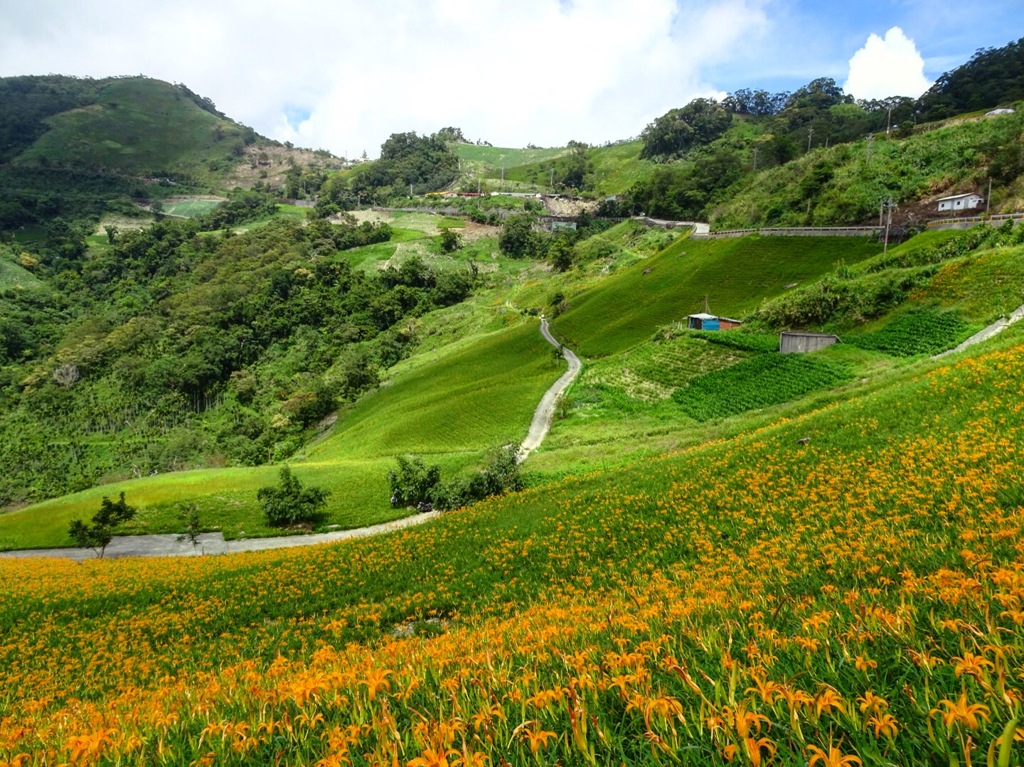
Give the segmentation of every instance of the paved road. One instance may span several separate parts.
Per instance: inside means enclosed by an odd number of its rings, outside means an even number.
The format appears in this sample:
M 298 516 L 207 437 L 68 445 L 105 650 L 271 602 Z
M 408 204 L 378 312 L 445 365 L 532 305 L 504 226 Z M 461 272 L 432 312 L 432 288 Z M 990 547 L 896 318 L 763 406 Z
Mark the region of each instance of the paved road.
M 178 557 L 234 553 L 306 546 L 380 534 L 426 522 L 438 516 L 439 511 L 417 514 L 387 523 L 355 529 L 318 534 L 257 538 L 226 541 L 221 533 L 208 533 L 200 535 L 196 547 L 186 541 L 178 542 L 178 536 L 171 534 L 116 536 L 107 547 L 104 557 L 115 558 L 148 556 L 153 557 Z M 540 330 L 545 339 L 553 346 L 561 350 L 569 368 L 544 395 L 535 412 L 528 434 L 519 449 L 520 463 L 540 445 L 550 429 L 558 399 L 579 372 L 581 364 L 577 355 L 560 344 L 550 332 L 546 318 L 542 318 Z M 58 548 L 0 552 L 0 558 L 56 557 L 81 561 L 95 558 L 96 554 L 92 549 Z
M 105 558 L 116 558 L 145 556 L 154 557 L 158 556 L 179 557 L 247 552 L 313 545 L 380 534 L 426 522 L 437 517 L 440 512 L 429 512 L 417 514 L 382 524 L 355 529 L 316 534 L 244 539 L 225 541 L 221 533 L 206 533 L 199 536 L 198 544 L 194 548 L 190 542 L 179 542 L 176 535 L 166 534 L 123 536 L 115 537 L 108 546 L 105 553 Z M 80 561 L 97 558 L 93 549 L 57 548 L 0 552 L 0 558 L 56 557 Z
M 581 370 L 581 362 L 576 354 L 556 340 L 550 332 L 547 320 L 541 317 L 541 333 L 550 344 L 561 351 L 563 358 L 568 362 L 568 370 L 548 389 L 535 411 L 528 434 L 520 446 L 518 456 L 520 462 L 524 461 L 533 450 L 537 449 L 549 432 L 559 398 Z

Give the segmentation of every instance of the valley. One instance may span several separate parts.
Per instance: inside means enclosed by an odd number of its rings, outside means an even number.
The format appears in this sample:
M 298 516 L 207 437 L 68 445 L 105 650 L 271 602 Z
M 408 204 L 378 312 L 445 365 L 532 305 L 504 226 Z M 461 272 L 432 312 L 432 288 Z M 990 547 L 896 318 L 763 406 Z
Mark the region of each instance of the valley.
M 633 139 L 601 146 L 510 149 L 465 141 L 460 129 L 391 135 L 376 160 L 362 162 L 270 142 L 185 87 L 142 78 L 3 78 L 0 247 L 0 765 L 257 764 L 479 767 L 506 765 L 1012 765 L 1021 761 L 1024 645 L 1024 321 L 1024 197 L 1024 109 L 988 116 L 958 106 L 959 86 L 1006 57 L 983 51 L 918 100 L 857 103 L 824 78 L 765 107 L 749 90 L 676 108 Z M 953 230 L 933 226 L 938 199 L 987 186 L 991 218 Z M 782 353 L 784 331 L 821 342 L 811 353 Z M 111 526 L 98 513 L 115 497 L 132 512 Z M 710 232 L 654 226 L 651 219 L 709 222 Z M 822 227 L 790 237 L 772 235 L 770 227 Z M 877 227 L 882 204 L 896 223 Z

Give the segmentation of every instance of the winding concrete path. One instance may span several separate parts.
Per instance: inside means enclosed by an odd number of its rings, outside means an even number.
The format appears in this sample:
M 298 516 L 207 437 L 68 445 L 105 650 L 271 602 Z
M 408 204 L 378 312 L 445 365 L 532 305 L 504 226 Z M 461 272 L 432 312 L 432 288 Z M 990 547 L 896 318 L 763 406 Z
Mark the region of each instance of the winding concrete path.
M 540 331 L 543 336 L 552 346 L 561 351 L 563 357 L 568 364 L 568 370 L 547 390 L 535 411 L 528 434 L 519 448 L 518 457 L 520 462 L 524 461 L 532 451 L 538 448 L 546 436 L 550 429 L 559 398 L 576 377 L 581 369 L 581 362 L 576 354 L 556 340 L 550 331 L 547 320 L 542 315 Z
M 221 533 L 207 533 L 200 535 L 196 547 L 187 541 L 179 541 L 176 534 L 158 534 L 114 537 L 105 552 L 105 558 L 146 557 L 184 557 L 269 550 L 321 544 L 381 534 L 424 523 L 439 516 L 439 511 L 416 514 L 386 523 L 354 529 L 314 534 L 245 539 L 226 541 Z M 579 372 L 581 364 L 577 356 L 558 342 L 550 332 L 547 321 L 542 317 L 540 330 L 544 338 L 561 352 L 570 367 L 544 395 L 534 414 L 529 431 L 519 450 L 518 456 L 520 463 L 540 445 L 550 429 L 558 399 Z M 40 557 L 62 558 L 80 561 L 97 558 L 93 549 L 67 548 L 54 548 L 0 552 L 0 558 L 18 559 Z

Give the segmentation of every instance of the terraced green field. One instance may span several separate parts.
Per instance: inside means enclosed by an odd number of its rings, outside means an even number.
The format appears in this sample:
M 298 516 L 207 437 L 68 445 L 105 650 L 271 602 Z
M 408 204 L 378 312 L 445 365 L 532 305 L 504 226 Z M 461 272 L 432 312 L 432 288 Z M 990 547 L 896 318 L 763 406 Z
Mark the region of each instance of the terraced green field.
M 563 147 L 530 149 L 522 149 L 480 146 L 472 144 L 458 144 L 453 147 L 456 154 L 462 161 L 463 170 L 491 171 L 500 170 L 503 166 L 507 170 L 513 168 L 554 159 L 567 153 L 567 149 Z

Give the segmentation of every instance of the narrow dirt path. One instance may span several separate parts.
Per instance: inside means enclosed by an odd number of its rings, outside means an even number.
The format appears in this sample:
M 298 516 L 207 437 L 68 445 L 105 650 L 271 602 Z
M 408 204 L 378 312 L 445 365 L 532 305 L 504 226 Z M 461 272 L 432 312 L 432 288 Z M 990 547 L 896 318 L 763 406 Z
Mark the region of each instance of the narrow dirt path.
M 176 534 L 161 534 L 115 537 L 105 551 L 105 558 L 146 557 L 180 557 L 260 551 L 321 544 L 381 534 L 424 523 L 439 516 L 439 511 L 416 514 L 386 523 L 354 529 L 317 534 L 256 538 L 226 541 L 221 533 L 208 533 L 200 535 L 196 547 L 186 541 L 179 541 Z M 581 363 L 576 354 L 559 343 L 550 332 L 547 321 L 542 316 L 540 332 L 551 345 L 560 350 L 569 368 L 546 392 L 536 410 L 528 433 L 520 447 L 518 456 L 520 463 L 540 445 L 550 429 L 558 399 L 580 371 Z M 55 548 L 0 552 L 0 558 L 22 558 L 45 557 L 62 558 L 82 561 L 97 557 L 93 549 Z

